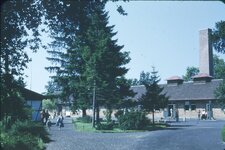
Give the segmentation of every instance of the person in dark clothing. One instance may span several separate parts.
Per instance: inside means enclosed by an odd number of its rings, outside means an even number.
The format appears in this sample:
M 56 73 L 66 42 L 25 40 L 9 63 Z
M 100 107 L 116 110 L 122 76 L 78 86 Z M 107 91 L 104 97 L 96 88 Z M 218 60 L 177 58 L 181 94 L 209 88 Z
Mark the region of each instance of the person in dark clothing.
M 60 131 L 62 127 L 64 127 L 63 119 L 64 119 L 62 115 L 59 115 L 58 119 L 57 120 L 57 124 L 56 124 L 59 128 Z
M 50 113 L 49 115 L 48 110 L 46 110 L 44 114 L 44 124 L 45 126 L 50 116 Z

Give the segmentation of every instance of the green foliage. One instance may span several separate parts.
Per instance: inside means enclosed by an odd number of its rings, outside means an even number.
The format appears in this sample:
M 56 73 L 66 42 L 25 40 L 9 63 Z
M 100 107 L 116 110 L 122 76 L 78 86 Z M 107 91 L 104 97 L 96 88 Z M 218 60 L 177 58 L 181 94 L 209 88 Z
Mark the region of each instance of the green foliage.
M 142 109 L 148 112 L 152 112 L 156 109 L 158 109 L 166 107 L 168 102 L 168 96 L 167 98 L 166 93 L 162 93 L 163 89 L 163 87 L 160 87 L 158 84 L 160 80 L 158 76 L 157 77 L 157 72 L 156 72 L 153 67 L 153 72 L 152 70 L 151 75 L 149 83 L 145 83 L 146 92 L 140 99 L 140 104 Z
M 222 135 L 222 139 L 225 143 L 225 125 L 222 130 L 222 134 L 221 132 Z
M 113 122 L 101 123 L 99 122 L 97 125 L 96 130 L 113 130 L 114 125 Z
M 48 22 L 51 29 L 52 35 L 56 40 L 53 44 L 54 50 L 48 51 L 51 56 L 50 61 L 57 65 L 46 68 L 50 71 L 55 71 L 56 75 L 53 79 L 61 89 L 63 98 L 64 100 L 68 99 L 68 96 L 72 96 L 75 100 L 73 109 L 80 109 L 84 110 L 89 108 L 91 104 L 90 102 L 92 91 L 94 87 L 94 83 L 96 83 L 96 106 L 98 107 L 103 106 L 109 109 L 115 107 L 118 102 L 130 93 L 129 86 L 123 77 L 128 70 L 128 69 L 124 67 L 130 60 L 128 52 L 122 52 L 123 46 L 117 45 L 117 40 L 112 40 L 116 34 L 113 31 L 114 26 L 108 26 L 108 14 L 105 10 L 105 2 L 95 1 L 73 1 L 62 2 L 58 1 L 50 6 L 47 2 L 42 2 L 46 8 L 47 13 L 46 18 L 53 21 Z M 47 12 L 50 10 L 49 6 L 53 9 L 57 8 L 56 12 L 60 11 L 64 12 L 52 17 L 55 15 Z M 66 49 L 64 51 L 58 48 L 62 45 L 66 45 Z M 81 14 L 78 16 L 72 14 L 74 14 Z
M 150 77 L 150 73 L 148 72 L 145 73 L 143 70 L 140 74 L 139 85 L 142 85 L 147 84 L 151 82 L 150 79 L 151 81 Z
M 1 90 L 0 98 L 1 108 L 1 118 L 7 118 L 7 120 L 10 116 L 11 122 L 12 124 L 15 120 L 20 119 L 20 120 L 29 119 L 29 108 L 30 107 L 26 106 L 26 102 L 22 96 L 20 90 L 22 87 L 18 86 L 18 82 L 10 75 L 2 74 L 0 76 L 1 77 L 0 88 L 1 89 L 4 89 L 4 92 Z
M 112 115 L 112 110 L 111 109 L 107 109 L 107 110 L 103 112 L 106 118 L 107 123 L 109 123 L 113 120 L 112 119 L 111 113 Z
M 187 67 L 186 72 L 186 73 L 183 77 L 184 80 L 187 81 L 191 81 L 193 76 L 197 75 L 199 73 L 199 69 L 196 67 Z
M 215 24 L 215 28 L 212 33 L 213 46 L 217 52 L 224 53 L 225 55 L 225 21 L 223 20 L 220 21 Z
M 46 109 L 51 111 L 56 109 L 57 108 L 56 104 L 53 100 L 47 99 L 42 101 L 42 105 L 43 109 Z
M 22 76 L 24 70 L 27 66 L 26 65 L 30 60 L 25 49 L 26 46 L 33 50 L 37 50 L 41 44 L 40 37 L 39 29 L 38 27 L 41 23 L 41 18 L 43 14 L 41 8 L 40 3 L 38 3 L 33 0 L 24 2 L 20 1 L 8 1 L 4 3 L 1 7 L 1 50 L 0 55 L 1 63 L 0 67 L 1 73 L 9 74 L 17 76 Z
M 91 123 L 92 121 L 92 117 L 87 115 L 87 116 L 77 118 L 77 121 L 85 123 Z
M 24 134 L 31 134 L 33 136 L 41 138 L 44 142 L 49 142 L 50 140 L 48 136 L 48 133 L 47 132 L 41 123 L 38 123 L 30 121 L 16 121 L 12 126 L 10 130 L 11 133 L 15 135 Z
M 218 100 L 218 102 L 219 102 L 222 109 L 225 110 L 225 79 L 223 79 L 223 81 L 216 90 L 215 93 L 215 95 Z
M 131 110 L 130 112 L 123 113 L 122 111 L 118 111 L 116 115 L 115 116 L 117 117 L 119 124 L 119 128 L 121 128 L 123 130 L 141 130 L 146 129 L 146 128 L 150 123 L 150 122 L 147 118 L 145 113 L 144 112 Z
M 214 78 L 217 79 L 225 79 L 225 62 L 223 58 L 222 60 L 219 56 L 215 55 L 213 56 L 214 70 Z
M 160 80 L 158 76 L 157 75 L 158 72 L 156 71 L 155 70 L 153 66 L 153 71 L 151 72 L 151 76 L 149 80 L 149 82 L 147 82 L 144 84 L 146 89 L 146 93 L 142 95 L 142 96 L 139 100 L 141 106 L 141 110 L 142 109 L 147 112 L 152 112 L 153 124 L 154 126 L 154 111 L 158 109 L 165 108 L 167 106 L 169 97 L 166 96 L 166 93 L 162 93 L 164 88 L 159 86 L 158 84 Z
M 215 93 L 216 98 L 217 98 L 222 110 L 225 110 L 225 64 L 224 60 L 219 58 L 218 56 L 214 55 L 214 64 L 215 74 L 215 78 L 223 79 L 223 81 L 216 90 Z
M 48 134 L 43 126 L 34 122 L 26 121 L 25 122 L 17 121 L 12 125 L 10 129 L 7 129 L 6 130 L 4 121 L 1 121 L 0 124 L 1 138 L 0 136 L 1 147 L 5 150 L 41 150 L 45 148 L 44 143 L 44 142 L 48 142 L 51 140 L 48 138 Z
M 9 133 L 4 132 L 2 133 L 1 134 L 1 140 L 0 138 L 2 148 L 5 150 L 43 150 L 44 148 L 44 144 L 42 140 L 40 138 L 36 137 L 33 136 L 29 134 L 25 134 L 13 135 Z

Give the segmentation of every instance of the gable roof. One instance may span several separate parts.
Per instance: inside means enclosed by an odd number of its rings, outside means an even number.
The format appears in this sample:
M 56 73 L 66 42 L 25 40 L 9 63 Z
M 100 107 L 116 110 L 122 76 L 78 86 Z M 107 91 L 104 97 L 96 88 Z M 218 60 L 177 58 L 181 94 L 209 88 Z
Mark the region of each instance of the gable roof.
M 214 93 L 214 92 L 219 85 L 222 81 L 222 79 L 214 79 L 216 80 L 211 80 L 211 82 L 203 82 L 198 83 L 192 82 L 185 82 L 182 84 L 177 85 L 163 84 L 159 85 L 162 87 L 164 87 L 163 93 L 168 93 L 165 95 L 169 96 L 169 101 L 174 101 L 193 100 L 214 100 L 216 99 Z M 141 98 L 142 94 L 144 94 L 146 91 L 144 84 L 139 86 L 132 86 L 131 89 L 136 93 L 137 93 L 134 98 L 137 99 Z
M 26 100 L 39 100 L 40 101 L 44 99 L 44 96 L 43 95 L 30 90 L 22 87 L 20 89 L 22 95 L 25 99 Z

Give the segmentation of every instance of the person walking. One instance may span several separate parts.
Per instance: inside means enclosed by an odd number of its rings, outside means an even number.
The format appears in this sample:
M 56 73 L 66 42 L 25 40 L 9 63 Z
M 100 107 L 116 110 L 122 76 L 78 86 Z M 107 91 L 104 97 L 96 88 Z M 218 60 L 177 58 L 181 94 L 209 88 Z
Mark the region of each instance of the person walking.
M 57 122 L 57 124 L 56 124 L 59 128 L 60 131 L 62 127 L 64 127 L 63 119 L 64 119 L 62 115 L 62 114 L 58 117 Z
M 47 109 L 46 110 L 44 116 L 45 120 L 44 121 L 44 125 L 47 125 L 47 122 L 50 116 L 50 115 Z
M 198 120 L 202 119 L 201 118 L 201 111 L 199 109 L 198 114 Z
M 41 121 L 44 126 L 45 123 L 45 110 L 42 110 L 41 115 Z
M 51 125 L 51 121 L 52 120 L 48 119 L 46 125 L 48 129 L 48 131 L 50 131 Z

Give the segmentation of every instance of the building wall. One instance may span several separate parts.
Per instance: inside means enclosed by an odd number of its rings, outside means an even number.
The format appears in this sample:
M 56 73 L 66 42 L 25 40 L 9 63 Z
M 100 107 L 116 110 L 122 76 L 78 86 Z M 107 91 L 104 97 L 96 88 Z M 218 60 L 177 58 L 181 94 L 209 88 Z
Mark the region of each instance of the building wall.
M 199 100 L 201 101 L 189 101 L 189 109 L 187 110 L 185 110 L 185 102 L 187 105 L 187 101 L 177 102 L 174 103 L 176 107 L 177 109 L 178 107 L 179 117 L 181 120 L 188 119 L 198 119 L 198 114 L 200 110 L 201 114 L 205 109 L 206 112 L 207 108 L 206 109 L 208 103 L 209 105 L 209 101 Z M 222 111 L 218 104 L 217 104 L 214 102 L 212 102 L 212 119 L 225 119 L 225 115 L 224 111 Z M 195 109 L 193 109 L 192 110 L 191 105 L 195 105 Z
M 198 119 L 198 113 L 200 109 L 200 113 L 201 112 L 206 109 L 206 104 L 210 102 L 208 101 L 201 100 L 199 101 L 192 101 L 188 104 L 190 104 L 190 106 L 188 110 L 185 110 L 185 101 L 180 101 L 174 102 L 168 105 L 174 105 L 175 109 L 178 108 L 178 111 L 179 121 L 183 121 L 191 119 Z M 155 111 L 154 118 L 155 116 L 155 121 L 166 120 L 166 121 L 175 120 L 175 110 L 174 110 L 172 115 L 170 116 L 168 116 L 168 111 L 169 111 L 168 107 L 163 110 L 158 111 Z M 225 114 L 219 107 L 219 105 L 217 105 L 214 103 L 212 103 L 212 115 L 214 119 L 220 119 L 225 120 Z M 104 113 L 106 110 L 107 109 L 101 108 L 100 111 L 100 118 L 106 119 Z M 93 116 L 92 115 L 92 110 L 90 109 L 88 110 L 87 111 L 87 115 Z M 82 114 L 81 111 L 76 114 L 77 117 L 81 117 Z M 152 119 L 152 113 L 150 113 L 146 116 L 150 119 Z M 195 110 L 191 110 L 191 105 L 195 105 L 196 107 L 196 109 Z M 114 115 L 116 111 L 113 111 L 112 115 L 112 119 L 116 119 L 114 116 Z
M 30 107 L 31 105 L 32 113 L 32 120 L 35 121 L 40 121 L 41 119 L 40 110 L 41 112 L 42 105 L 42 101 L 34 100 L 27 100 L 27 103 Z

